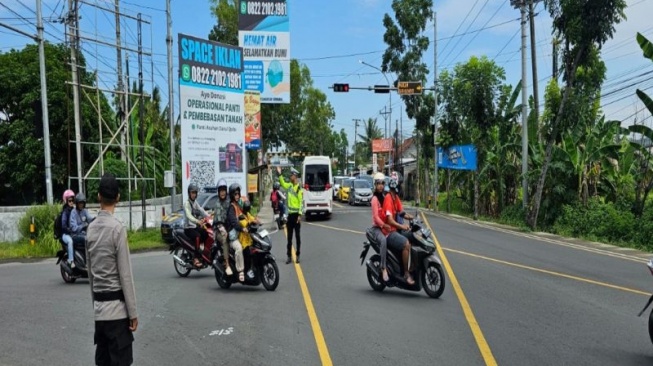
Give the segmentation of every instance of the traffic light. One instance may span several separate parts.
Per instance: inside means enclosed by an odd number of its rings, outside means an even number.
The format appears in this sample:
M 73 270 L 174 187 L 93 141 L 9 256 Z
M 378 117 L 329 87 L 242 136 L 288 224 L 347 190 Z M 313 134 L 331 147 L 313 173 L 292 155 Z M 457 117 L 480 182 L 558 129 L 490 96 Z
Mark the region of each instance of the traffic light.
M 339 84 L 335 83 L 337 84 L 333 84 L 333 88 L 334 92 L 349 92 L 349 84 Z

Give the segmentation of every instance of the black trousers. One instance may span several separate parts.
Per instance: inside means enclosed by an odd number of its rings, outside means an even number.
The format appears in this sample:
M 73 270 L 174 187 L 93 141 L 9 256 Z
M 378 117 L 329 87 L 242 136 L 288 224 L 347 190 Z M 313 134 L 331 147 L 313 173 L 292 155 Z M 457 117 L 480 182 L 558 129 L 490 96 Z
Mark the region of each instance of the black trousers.
M 292 213 L 288 215 L 288 221 L 286 226 L 287 228 L 287 256 L 291 258 L 292 244 L 292 237 L 294 231 L 296 238 L 296 255 L 299 256 L 301 251 L 301 239 L 300 232 L 301 224 L 297 222 L 299 215 L 298 213 Z
M 95 321 L 95 329 L 94 342 L 96 346 L 95 360 L 95 364 L 99 366 L 130 366 L 133 362 L 133 354 L 132 343 L 134 339 L 132 332 L 129 329 L 129 319 L 120 319 L 122 320 L 102 321 Z

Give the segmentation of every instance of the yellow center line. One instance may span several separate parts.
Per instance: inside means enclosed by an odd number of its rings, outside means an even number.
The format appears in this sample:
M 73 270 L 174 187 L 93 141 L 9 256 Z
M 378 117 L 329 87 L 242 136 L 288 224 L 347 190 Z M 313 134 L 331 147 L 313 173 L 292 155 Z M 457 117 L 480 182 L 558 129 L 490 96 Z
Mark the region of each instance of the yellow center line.
M 589 279 L 553 271 L 533 267 L 497 259 L 480 255 L 462 251 L 446 248 L 444 250 L 451 252 L 473 257 L 493 262 L 524 269 L 570 279 L 578 281 L 597 285 L 610 288 L 632 293 L 650 296 L 650 292 L 645 292 L 638 290 Z
M 462 308 L 466 319 L 470 327 L 479 349 L 486 365 L 498 365 L 478 323 L 471 308 L 455 275 L 451 266 L 446 257 L 441 245 L 423 212 L 421 214 L 425 224 L 426 224 L 431 231 L 436 244 L 436 247 L 451 282 L 453 286 Z
M 293 263 L 296 271 L 303 297 L 314 336 L 316 344 L 322 365 L 329 366 L 333 365 L 321 328 L 305 279 L 300 264 L 297 264 L 295 259 L 296 257 L 294 248 L 292 248 Z M 284 226 L 284 233 L 287 238 L 287 232 Z

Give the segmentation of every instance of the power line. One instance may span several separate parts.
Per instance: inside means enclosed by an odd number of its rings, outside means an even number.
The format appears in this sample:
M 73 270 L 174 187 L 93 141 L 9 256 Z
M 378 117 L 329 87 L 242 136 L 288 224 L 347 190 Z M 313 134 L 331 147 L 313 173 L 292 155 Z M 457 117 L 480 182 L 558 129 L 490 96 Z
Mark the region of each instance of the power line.
M 470 27 L 474 24 L 479 15 L 480 15 L 487 4 L 489 0 L 486 0 L 482 6 L 479 10 L 476 15 L 472 21 L 467 27 L 465 31 L 466 32 L 468 31 Z M 462 39 L 462 37 L 457 40 L 457 41 L 447 55 L 442 58 L 442 62 L 441 62 L 443 65 L 448 58 L 450 54 L 452 54 L 455 49 Z
M 456 35 L 460 29 L 463 24 L 464 24 L 468 17 L 476 6 L 479 0 L 476 0 L 474 4 L 469 10 L 463 20 L 458 26 L 454 33 L 454 35 Z M 441 51 L 441 53 L 444 53 L 446 50 L 451 41 L 449 41 L 453 38 L 450 38 L 445 44 L 445 45 Z

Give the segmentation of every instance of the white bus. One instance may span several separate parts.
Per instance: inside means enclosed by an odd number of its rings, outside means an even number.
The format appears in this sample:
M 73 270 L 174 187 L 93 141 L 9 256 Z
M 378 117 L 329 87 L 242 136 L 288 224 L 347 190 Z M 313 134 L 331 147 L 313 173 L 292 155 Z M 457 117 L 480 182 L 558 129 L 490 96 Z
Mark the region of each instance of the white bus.
M 333 198 L 332 187 L 332 178 L 331 159 L 327 156 L 307 156 L 304 160 L 302 168 L 302 177 L 304 190 L 303 195 L 303 207 L 305 215 L 314 214 L 330 216 L 332 212 L 332 202 Z

